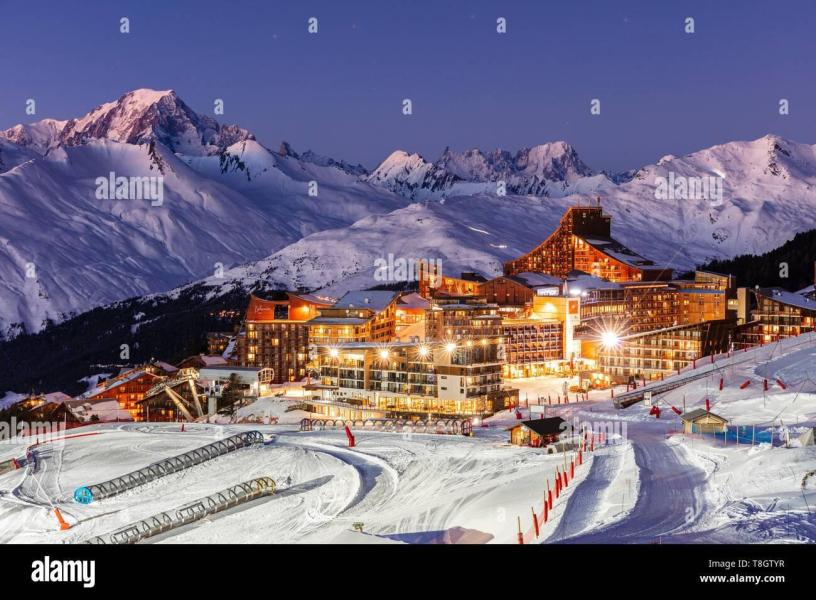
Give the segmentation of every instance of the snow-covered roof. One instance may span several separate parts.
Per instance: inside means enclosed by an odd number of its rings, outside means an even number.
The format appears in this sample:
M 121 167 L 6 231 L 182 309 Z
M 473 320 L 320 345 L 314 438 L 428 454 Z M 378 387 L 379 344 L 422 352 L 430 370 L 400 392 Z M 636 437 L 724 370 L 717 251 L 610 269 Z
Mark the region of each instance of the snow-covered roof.
M 515 275 L 507 276 L 507 278 L 533 289 L 541 287 L 545 287 L 560 286 L 563 281 L 559 278 L 539 272 L 523 272 Z
M 121 408 L 118 402 L 114 399 L 101 398 L 99 399 L 82 399 L 67 401 L 65 403 L 66 407 L 81 421 L 88 422 L 95 416 L 102 422 L 119 421 L 129 421 L 133 420 L 131 414 L 125 409 Z
M 365 308 L 378 312 L 383 310 L 393 301 L 399 292 L 376 290 L 365 290 L 361 291 L 352 291 L 345 294 L 332 308 Z
M 686 421 L 694 421 L 699 419 L 707 415 L 716 420 L 727 422 L 728 420 L 718 415 L 706 410 L 702 408 L 699 408 L 686 412 L 681 415 L 681 420 Z
M 46 403 L 62 403 L 72 401 L 73 399 L 72 397 L 62 392 L 59 391 L 57 392 L 48 393 L 44 395 L 44 399 Z
M 201 359 L 205 366 L 215 366 L 228 364 L 227 363 L 226 359 L 221 355 L 200 355 L 199 359 Z
M 136 369 L 125 372 L 127 373 L 106 381 L 102 386 L 91 391 L 86 397 L 92 398 L 93 397 L 98 396 L 114 388 L 139 378 L 145 375 L 155 376 L 141 369 Z
M 398 301 L 398 306 L 401 308 L 422 310 L 427 309 L 430 305 L 430 301 L 415 292 L 400 297 Z
M 757 293 L 774 301 L 790 306 L 812 311 L 816 311 L 816 299 L 812 299 L 802 295 L 777 288 L 760 288 Z
M 306 322 L 307 325 L 361 325 L 366 323 L 368 319 L 353 317 L 317 317 Z
M 619 289 L 622 287 L 618 284 L 580 271 L 571 271 L 567 276 L 568 287 L 570 291 L 576 289 L 580 291 L 596 289 Z
M 593 247 L 597 250 L 625 264 L 635 267 L 654 266 L 652 262 L 628 248 L 621 243 L 611 238 L 593 237 L 595 238 L 584 238 L 585 242 Z
M 319 294 L 321 295 L 315 294 L 308 293 L 304 294 L 291 294 L 305 301 L 316 304 L 320 304 L 329 306 L 335 304 L 338 300 L 335 298 L 330 296 Z
M 178 368 L 171 364 L 164 361 L 154 361 L 154 365 L 159 367 L 168 373 L 178 371 Z

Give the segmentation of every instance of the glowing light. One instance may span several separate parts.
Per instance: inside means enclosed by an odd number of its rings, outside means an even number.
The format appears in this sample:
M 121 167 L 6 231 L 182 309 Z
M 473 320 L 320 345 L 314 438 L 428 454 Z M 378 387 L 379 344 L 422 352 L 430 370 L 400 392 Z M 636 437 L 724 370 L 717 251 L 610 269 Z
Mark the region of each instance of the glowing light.
M 485 338 L 481 339 L 481 343 L 482 345 L 486 345 L 487 343 L 487 339 L 483 339 Z
M 445 348 L 448 353 L 453 353 L 456 349 L 456 344 L 452 342 L 445 344 Z
M 339 355 L 339 350 L 335 348 L 333 348 L 329 350 L 329 355 L 333 358 L 337 358 Z
M 419 356 L 423 358 L 424 358 L 428 357 L 429 353 L 429 348 L 428 350 L 427 346 L 421 345 L 423 346 L 419 346 L 418 351 Z
M 389 351 L 384 349 L 379 352 L 379 354 L 380 358 L 384 360 L 388 358 L 389 356 Z
M 606 348 L 610 348 L 617 347 L 620 343 L 620 338 L 616 332 L 610 331 L 606 331 L 601 334 L 601 344 Z
M 578 296 L 581 295 L 581 290 L 578 288 L 573 288 L 569 290 L 570 295 L 574 296 Z

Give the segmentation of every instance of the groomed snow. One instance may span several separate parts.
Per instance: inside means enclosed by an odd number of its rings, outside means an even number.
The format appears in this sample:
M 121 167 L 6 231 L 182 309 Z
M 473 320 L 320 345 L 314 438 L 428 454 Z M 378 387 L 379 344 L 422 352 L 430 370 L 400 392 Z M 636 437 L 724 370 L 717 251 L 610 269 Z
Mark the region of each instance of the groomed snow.
M 548 479 L 552 487 L 556 467 L 563 468 L 565 457 L 538 449 L 509 446 L 507 428 L 518 421 L 513 411 L 503 411 L 474 428 L 474 437 L 356 431 L 357 447 L 349 448 L 343 431 L 298 431 L 303 412 L 286 410 L 303 399 L 298 385 L 283 387 L 284 397 L 270 396 L 237 411 L 235 423 L 187 424 L 183 433 L 179 424 L 113 424 L 88 426 L 71 431 L 97 434 L 38 446 L 39 469 L 11 471 L 0 476 L 0 543 L 45 542 L 78 542 L 255 477 L 270 476 L 278 483 L 278 493 L 148 541 L 155 543 L 233 542 L 306 543 L 517 543 L 517 518 L 521 518 L 524 543 L 815 542 L 816 474 L 803 484 L 806 475 L 816 469 L 816 446 L 798 443 L 798 434 L 816 423 L 816 390 L 812 385 L 816 336 L 804 336 L 751 351 L 722 369 L 726 384 L 720 394 L 718 374 L 708 375 L 655 399 L 663 411 L 657 420 L 642 403 L 620 411 L 612 407 L 609 391 L 592 391 L 588 401 L 546 405 L 546 415 L 591 425 L 611 442 L 586 455 L 573 480 L 557 501 L 537 540 L 532 529 L 532 510 L 541 516 Z M 75 487 L 101 481 L 247 428 L 262 430 L 268 441 L 263 447 L 241 450 L 86 507 L 71 502 Z M 715 412 L 746 428 L 774 428 L 774 444 L 726 441 L 709 436 L 684 436 L 672 406 L 702 407 L 707 394 Z M 520 408 L 523 418 L 545 411 L 534 402 L 562 389 L 564 378 L 538 378 L 518 381 L 522 394 L 534 406 Z M 0 446 L 0 462 L 23 455 L 30 440 L 14 440 Z M 60 507 L 73 529 L 61 533 L 49 508 L 52 503 Z M 763 395 L 762 380 L 786 377 L 787 389 L 776 386 Z M 753 383 L 740 390 L 745 378 Z

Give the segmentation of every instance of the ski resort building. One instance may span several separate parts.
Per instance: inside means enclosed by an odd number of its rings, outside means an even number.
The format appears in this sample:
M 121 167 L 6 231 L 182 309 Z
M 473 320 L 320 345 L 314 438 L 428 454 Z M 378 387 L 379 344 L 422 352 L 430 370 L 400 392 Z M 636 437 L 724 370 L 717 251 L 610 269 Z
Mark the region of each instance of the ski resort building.
M 423 297 L 429 299 L 440 296 L 470 296 L 479 294 L 479 285 L 487 280 L 484 276 L 471 272 L 463 272 L 458 278 L 442 274 L 438 269 L 438 265 L 428 262 L 420 262 L 419 285 L 418 293 Z
M 611 217 L 604 214 L 600 206 L 583 207 L 577 206 L 569 208 L 561 220 L 558 228 L 541 244 L 523 256 L 504 264 L 504 275 L 508 276 L 528 272 L 540 272 L 563 279 L 572 271 L 579 270 L 596 277 L 615 282 L 667 280 L 672 277 L 672 269 L 657 265 L 633 251 L 611 237 Z
M 435 298 L 431 306 L 426 312 L 426 340 L 445 341 L 479 340 L 486 337 L 490 338 L 503 336 L 502 319 L 497 305 L 486 303 L 483 297 L 475 296 L 453 296 L 444 298 L 440 297 Z
M 531 306 L 534 296 L 558 296 L 562 294 L 564 283 L 563 279 L 542 273 L 523 272 L 515 275 L 500 276 L 480 284 L 478 288 L 478 294 L 484 297 L 486 302 L 496 304 L 500 306 L 510 306 L 522 308 Z
M 551 417 L 522 421 L 509 428 L 510 434 L 510 443 L 519 446 L 546 447 L 561 440 L 572 436 L 571 425 L 561 417 Z
M 409 341 L 414 339 L 419 340 L 425 339 L 426 335 L 425 318 L 426 312 L 430 306 L 430 301 L 424 298 L 419 293 L 409 293 L 398 298 L 396 309 L 396 341 Z
M 752 291 L 756 301 L 756 308 L 751 313 L 751 319 L 742 330 L 741 337 L 744 342 L 749 345 L 757 345 L 776 341 L 783 338 L 797 336 L 804 333 L 813 331 L 816 324 L 816 300 L 804 294 L 790 292 L 777 288 L 760 288 Z
M 260 367 L 273 369 L 273 383 L 281 383 L 299 380 L 306 376 L 308 357 L 309 329 L 306 323 L 319 315 L 320 309 L 331 307 L 335 300 L 329 297 L 285 292 L 278 292 L 265 299 L 252 295 L 248 306 L 243 329 L 237 342 L 239 364 L 246 367 Z
M 693 280 L 682 280 L 643 282 L 608 282 L 591 278 L 584 278 L 581 284 L 571 284 L 570 293 L 581 297 L 581 321 L 586 328 L 600 330 L 614 322 L 631 334 L 677 326 L 736 317 L 736 287 L 733 277 L 697 271 Z
M 504 366 L 504 374 L 505 378 L 532 377 L 546 374 L 563 373 L 572 368 L 574 360 L 581 355 L 581 342 L 575 338 L 576 329 L 580 324 L 580 299 L 561 295 L 535 295 L 521 317 L 506 316 L 502 321 L 506 362 Z
M 322 400 L 311 407 L 313 412 L 335 416 L 355 416 L 371 411 L 408 416 L 447 415 L 472 416 L 490 415 L 517 400 L 519 392 L 502 388 L 501 338 L 491 337 L 461 342 L 397 342 L 389 344 L 370 342 L 353 342 L 320 347 L 318 353 Z
M 695 360 L 717 353 L 726 352 L 729 348 L 735 322 L 734 320 L 718 320 L 671 327 L 640 333 L 625 335 L 607 344 L 600 342 L 595 347 L 597 363 L 601 372 L 609 376 L 615 382 L 623 383 L 635 379 L 653 379 L 672 374 L 693 364 Z
M 395 339 L 397 331 L 397 302 L 401 294 L 393 291 L 366 290 L 348 292 L 332 306 L 319 307 L 317 316 L 307 321 L 309 343 L 316 346 L 349 342 L 371 341 L 376 342 L 388 342 Z
M 207 338 L 207 355 L 222 355 L 226 350 L 231 341 L 234 337 L 234 334 L 230 332 L 207 332 L 206 336 Z
M 141 420 L 141 408 L 138 403 L 143 399 L 145 394 L 161 377 L 144 369 L 131 369 L 115 377 L 100 382 L 97 387 L 85 397 L 92 399 L 111 399 L 116 400 L 121 408 L 127 410 L 135 421 Z
M 685 434 L 700 433 L 721 433 L 726 431 L 728 420 L 702 408 L 698 408 L 684 413 L 680 417 L 683 425 L 683 429 Z

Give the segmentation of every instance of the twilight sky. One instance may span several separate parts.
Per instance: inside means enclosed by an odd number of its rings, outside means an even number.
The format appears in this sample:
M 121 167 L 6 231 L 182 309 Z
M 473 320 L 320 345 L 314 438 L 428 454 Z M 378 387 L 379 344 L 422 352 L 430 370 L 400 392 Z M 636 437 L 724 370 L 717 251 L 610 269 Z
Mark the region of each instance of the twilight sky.
M 289 1 L 273 0 L 44 0 L 0 0 L 0 129 L 46 117 L 73 118 L 134 88 L 174 89 L 196 111 L 212 115 L 213 99 L 224 98 L 225 114 L 217 119 L 249 128 L 264 145 L 276 149 L 284 138 L 298 151 L 311 150 L 373 167 L 398 147 L 435 159 L 447 145 L 460 151 L 472 147 L 513 149 L 559 139 L 569 141 L 592 168 L 619 171 L 654 162 L 665 154 L 681 154 L 735 139 L 753 139 L 771 132 L 802 142 L 816 143 L 816 79 L 813 68 L 816 46 L 816 3 L 809 0 L 714 2 L 707 0 L 358 0 Z M 37 116 L 29 117 L 24 111 L 27 98 L 37 100 Z M 778 115 L 779 98 L 790 100 L 790 115 Z M 119 33 L 119 18 L 130 17 L 131 34 Z M 590 116 L 590 100 L 601 99 L 601 116 Z M 402 115 L 402 99 L 413 100 L 414 115 Z M 319 19 L 319 33 L 307 33 L 307 18 Z M 496 18 L 507 18 L 507 34 L 496 33 Z M 695 34 L 684 33 L 684 18 L 695 18 Z

